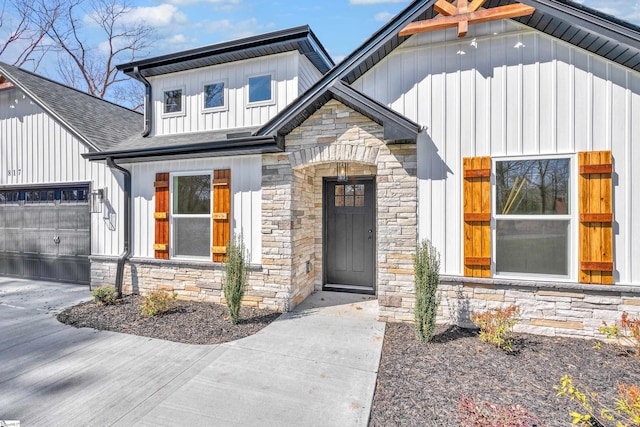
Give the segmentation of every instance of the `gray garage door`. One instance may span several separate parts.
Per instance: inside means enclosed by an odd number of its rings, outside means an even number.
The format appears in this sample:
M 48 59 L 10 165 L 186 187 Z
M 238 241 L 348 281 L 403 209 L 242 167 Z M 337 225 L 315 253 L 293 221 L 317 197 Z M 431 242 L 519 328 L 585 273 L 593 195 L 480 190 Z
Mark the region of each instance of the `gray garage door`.
M 90 279 L 90 228 L 91 220 L 88 199 L 88 186 L 71 187 L 0 190 L 0 275 L 36 279 L 88 284 Z

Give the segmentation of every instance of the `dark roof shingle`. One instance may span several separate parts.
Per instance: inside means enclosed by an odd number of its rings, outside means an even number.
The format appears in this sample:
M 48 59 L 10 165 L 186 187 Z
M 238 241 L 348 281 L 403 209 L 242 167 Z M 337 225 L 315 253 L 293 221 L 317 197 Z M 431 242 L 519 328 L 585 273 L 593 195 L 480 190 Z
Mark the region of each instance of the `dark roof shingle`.
M 38 105 L 62 123 L 68 130 L 74 134 L 93 151 L 106 151 L 141 132 L 143 127 L 143 118 L 141 114 L 123 107 L 61 84 L 28 71 L 0 62 L 0 74 L 22 91 Z

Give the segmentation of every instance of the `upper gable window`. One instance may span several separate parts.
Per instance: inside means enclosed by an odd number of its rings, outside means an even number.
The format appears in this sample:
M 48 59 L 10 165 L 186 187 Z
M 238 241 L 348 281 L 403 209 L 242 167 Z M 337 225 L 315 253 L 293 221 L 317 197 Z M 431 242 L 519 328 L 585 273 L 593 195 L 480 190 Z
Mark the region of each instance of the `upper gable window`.
M 184 90 L 180 88 L 175 89 L 165 90 L 163 94 L 163 113 L 166 115 L 179 115 L 184 113 Z
M 249 93 L 248 103 L 269 103 L 273 101 L 272 78 L 271 73 L 266 75 L 261 75 L 248 78 Z
M 203 111 L 210 111 L 221 110 L 226 109 L 226 98 L 227 100 L 225 82 L 215 82 L 213 83 L 208 83 L 204 85 L 204 98 Z

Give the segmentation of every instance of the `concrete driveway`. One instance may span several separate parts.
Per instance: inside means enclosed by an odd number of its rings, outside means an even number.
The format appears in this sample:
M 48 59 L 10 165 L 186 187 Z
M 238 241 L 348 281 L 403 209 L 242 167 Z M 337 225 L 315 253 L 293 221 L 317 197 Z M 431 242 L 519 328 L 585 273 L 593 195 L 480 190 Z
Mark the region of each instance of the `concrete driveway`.
M 365 426 L 368 421 L 382 346 L 384 324 L 375 320 L 377 301 L 367 301 L 358 295 L 317 293 L 301 304 L 296 311 L 286 314 L 256 335 L 227 344 L 206 346 L 181 344 L 123 334 L 74 328 L 58 323 L 54 315 L 65 307 L 90 298 L 88 287 L 0 278 L 0 420 L 20 420 L 23 426 L 73 426 L 134 425 L 173 426 L 177 425 L 264 426 Z

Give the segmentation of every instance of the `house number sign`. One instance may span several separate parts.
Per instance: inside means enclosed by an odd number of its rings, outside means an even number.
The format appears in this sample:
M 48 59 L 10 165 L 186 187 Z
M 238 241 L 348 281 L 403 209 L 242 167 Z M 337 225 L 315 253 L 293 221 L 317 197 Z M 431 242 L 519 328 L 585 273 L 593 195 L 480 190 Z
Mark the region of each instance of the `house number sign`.
M 8 176 L 20 176 L 22 173 L 22 169 L 9 169 L 8 172 Z

